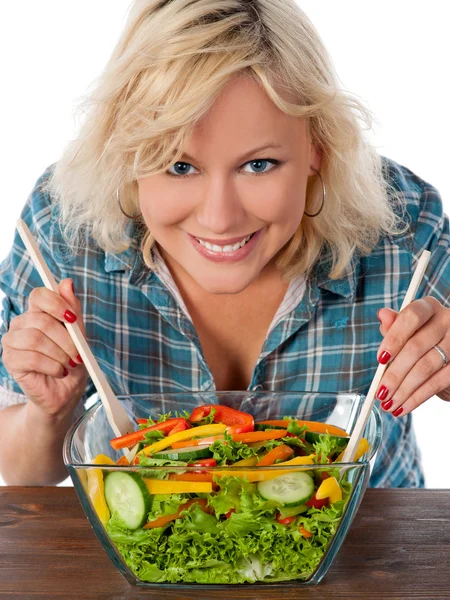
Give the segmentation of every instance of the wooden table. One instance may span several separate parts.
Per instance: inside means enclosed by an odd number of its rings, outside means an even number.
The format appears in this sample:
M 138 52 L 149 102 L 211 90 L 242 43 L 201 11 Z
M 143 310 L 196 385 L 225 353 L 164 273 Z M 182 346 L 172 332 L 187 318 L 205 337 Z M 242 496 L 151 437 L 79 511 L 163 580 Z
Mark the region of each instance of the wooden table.
M 111 600 L 152 599 L 239 600 L 344 599 L 364 600 L 370 598 L 379 600 L 450 599 L 450 490 L 387 490 L 371 489 L 367 491 L 358 514 L 336 560 L 322 583 L 314 587 L 288 586 L 232 586 L 229 592 L 199 585 L 194 591 L 170 590 L 161 585 L 159 589 L 138 588 L 130 585 L 115 569 L 98 542 L 81 508 L 73 488 L 42 487 L 38 488 L 0 487 L 0 600 L 63 599 L 83 600 L 98 599 Z

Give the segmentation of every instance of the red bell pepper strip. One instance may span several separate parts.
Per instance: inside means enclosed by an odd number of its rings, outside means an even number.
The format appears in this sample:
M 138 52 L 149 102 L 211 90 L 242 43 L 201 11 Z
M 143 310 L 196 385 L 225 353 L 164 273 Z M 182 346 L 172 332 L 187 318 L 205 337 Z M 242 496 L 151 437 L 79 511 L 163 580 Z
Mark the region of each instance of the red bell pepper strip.
M 329 504 L 329 498 L 319 499 L 316 498 L 316 494 L 314 494 L 310 500 L 305 503 L 308 507 L 313 507 L 319 509 Z
M 216 423 L 221 423 L 229 426 L 228 433 L 243 433 L 255 430 L 254 429 L 254 420 L 252 415 L 223 405 L 204 405 L 194 409 L 191 414 L 189 420 L 194 423 L 200 421 L 209 415 L 212 409 L 215 409 L 213 420 Z
M 232 514 L 236 512 L 236 508 L 231 508 L 226 514 L 225 512 L 225 516 L 228 520 L 230 518 Z
M 290 516 L 283 518 L 282 519 L 280 513 L 278 513 L 278 515 L 276 518 L 277 522 L 283 525 L 287 525 L 295 521 L 296 517 L 294 516 Z
M 170 430 L 167 435 L 169 434 L 172 435 L 181 431 L 183 431 L 192 427 L 190 423 L 185 419 L 182 419 L 179 423 L 174 426 L 173 429 Z
M 146 428 L 115 438 L 110 441 L 111 446 L 116 450 L 118 450 L 126 447 L 130 448 L 140 441 L 144 440 L 145 434 L 148 432 L 157 430 L 167 435 L 172 432 L 174 427 L 183 424 L 183 429 L 187 429 L 192 426 L 183 418 L 174 418 L 156 424 L 150 427 Z
M 199 459 L 197 460 L 193 463 L 188 463 L 188 466 L 201 467 L 215 467 L 217 463 L 216 464 L 216 459 L 212 458 L 207 458 L 203 459 Z

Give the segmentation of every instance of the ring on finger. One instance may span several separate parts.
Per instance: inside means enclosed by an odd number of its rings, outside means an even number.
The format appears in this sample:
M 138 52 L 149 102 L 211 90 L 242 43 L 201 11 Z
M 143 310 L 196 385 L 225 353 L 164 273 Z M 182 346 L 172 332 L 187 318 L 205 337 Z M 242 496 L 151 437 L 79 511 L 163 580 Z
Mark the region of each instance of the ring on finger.
M 435 345 L 434 348 L 441 356 L 443 361 L 442 368 L 446 366 L 448 362 L 447 356 L 441 347 L 437 345 Z

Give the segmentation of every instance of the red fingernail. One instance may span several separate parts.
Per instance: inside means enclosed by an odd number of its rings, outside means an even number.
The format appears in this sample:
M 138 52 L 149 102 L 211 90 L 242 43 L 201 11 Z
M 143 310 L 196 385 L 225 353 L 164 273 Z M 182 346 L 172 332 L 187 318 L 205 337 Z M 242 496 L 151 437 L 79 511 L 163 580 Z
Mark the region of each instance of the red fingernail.
M 377 398 L 380 400 L 384 400 L 387 398 L 389 391 L 387 387 L 383 385 L 379 388 L 379 390 L 377 394 Z
M 401 405 L 400 407 L 396 409 L 396 410 L 392 412 L 392 414 L 394 417 L 398 417 L 403 411 L 403 407 Z
M 65 368 L 64 367 L 63 373 L 63 377 L 66 377 L 69 373 L 67 369 Z
M 379 363 L 384 365 L 388 363 L 391 357 L 390 353 L 386 351 L 383 351 L 378 360 Z
M 83 364 L 83 361 L 79 353 L 77 356 L 78 357 L 76 357 L 80 364 Z
M 77 367 L 78 366 L 77 363 L 75 363 L 70 357 L 69 361 L 69 365 L 73 368 Z
M 392 399 L 389 400 L 381 403 L 381 408 L 382 406 L 383 410 L 389 410 L 391 407 L 393 403 Z
M 77 318 L 75 314 L 69 310 L 66 310 L 64 314 L 64 318 L 67 322 L 72 323 L 74 323 L 75 322 Z

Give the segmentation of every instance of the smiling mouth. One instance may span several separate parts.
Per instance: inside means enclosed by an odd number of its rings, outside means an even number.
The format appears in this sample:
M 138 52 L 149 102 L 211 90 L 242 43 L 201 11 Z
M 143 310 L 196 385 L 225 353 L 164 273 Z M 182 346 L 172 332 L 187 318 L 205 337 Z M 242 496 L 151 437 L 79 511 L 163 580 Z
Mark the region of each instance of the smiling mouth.
M 248 243 L 253 236 L 257 232 L 254 232 L 244 238 L 240 241 L 233 244 L 229 244 L 221 246 L 216 244 L 212 244 L 194 236 L 197 241 L 204 247 L 208 250 L 212 252 L 221 253 L 230 252 L 234 252 L 238 250 Z

